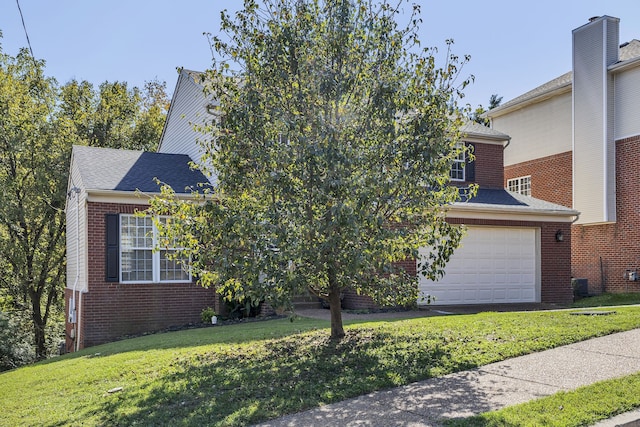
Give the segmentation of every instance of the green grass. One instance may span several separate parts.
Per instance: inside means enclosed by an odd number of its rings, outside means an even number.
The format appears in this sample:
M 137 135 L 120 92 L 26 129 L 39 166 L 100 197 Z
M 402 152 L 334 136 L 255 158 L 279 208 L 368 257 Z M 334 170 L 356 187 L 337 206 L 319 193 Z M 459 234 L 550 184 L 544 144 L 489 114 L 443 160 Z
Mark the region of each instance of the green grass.
M 567 427 L 591 425 L 599 421 L 640 407 L 640 373 L 620 378 L 601 382 L 580 388 L 570 392 L 562 392 L 527 403 L 512 406 L 498 411 L 490 412 L 473 417 L 449 422 L 445 425 L 452 427 L 485 427 L 530 426 Z
M 588 307 L 613 306 L 624 305 L 640 304 L 640 293 L 626 293 L 616 294 L 606 293 L 601 295 L 591 297 L 583 298 L 575 302 L 572 306 L 577 308 Z
M 80 352 L 0 374 L 0 425 L 169 425 L 186 426 L 213 425 L 246 425 L 370 392 L 467 369 L 512 357 L 611 333 L 640 327 L 640 307 L 621 307 L 612 316 L 573 316 L 566 312 L 484 313 L 473 315 L 437 317 L 351 324 L 344 340 L 336 344 L 328 339 L 328 322 L 306 319 L 290 322 L 286 319 L 208 328 L 147 336 L 95 347 Z M 117 387 L 123 387 L 121 392 L 107 393 Z

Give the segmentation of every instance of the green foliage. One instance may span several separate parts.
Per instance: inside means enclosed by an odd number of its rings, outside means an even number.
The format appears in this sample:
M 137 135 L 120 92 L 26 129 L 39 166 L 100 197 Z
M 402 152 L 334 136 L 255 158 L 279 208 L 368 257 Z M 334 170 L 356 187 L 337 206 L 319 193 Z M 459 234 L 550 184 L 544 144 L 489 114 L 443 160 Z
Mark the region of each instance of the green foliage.
M 152 82 L 148 84 L 143 95 L 137 88 L 128 91 L 126 83 L 105 83 L 100 86 L 100 93 L 95 93 L 90 83 L 72 81 L 60 89 L 54 80 L 44 75 L 44 62 L 35 60 L 24 48 L 15 58 L 0 52 L 0 296 L 8 311 L 30 318 L 36 358 L 41 359 L 50 355 L 61 338 L 62 298 L 66 274 L 65 253 L 65 205 L 71 149 L 73 143 L 139 149 L 155 147 L 159 138 L 168 104 L 163 84 Z
M 490 110 L 497 107 L 501 104 L 503 97 L 496 94 L 490 96 L 488 108 L 486 109 L 480 104 L 469 116 L 470 119 L 482 125 L 489 126 L 491 122 L 486 118 L 482 116 Z
M 29 339 L 28 329 L 26 326 L 27 322 L 18 316 L 10 316 L 10 314 L 0 311 L 0 371 L 13 369 L 31 362 L 35 360 L 35 355 Z
M 144 92 L 136 87 L 129 89 L 126 82 L 103 82 L 96 91 L 89 82 L 72 80 L 61 88 L 61 115 L 70 122 L 78 139 L 77 144 L 101 147 L 143 150 L 155 150 L 160 138 L 169 104 L 166 92 L 166 83 L 156 81 L 146 82 Z
M 485 364 L 590 338 L 640 327 L 640 307 L 623 307 L 613 316 L 574 316 L 566 311 L 514 313 L 489 313 L 369 322 L 347 326 L 346 336 L 340 343 L 329 339 L 325 330 L 317 329 L 329 326 L 325 321 L 301 319 L 291 322 L 286 319 L 151 335 L 95 347 L 32 366 L 0 374 L 0 406 L 4 411 L 0 426 L 29 425 L 141 425 L 226 426 L 253 425 L 272 418 L 379 390 L 480 366 Z M 584 400 L 600 407 L 600 417 L 630 409 L 628 404 L 638 400 L 637 378 L 614 394 L 606 392 Z M 121 386 L 122 392 L 110 394 L 106 391 Z
M 445 222 L 445 207 L 459 199 L 458 189 L 448 185 L 452 161 L 458 156 L 461 120 L 455 104 L 469 80 L 456 82 L 465 61 L 448 51 L 442 69 L 436 65 L 436 49 L 422 49 L 418 39 L 419 9 L 416 5 L 407 28 L 400 28 L 394 20 L 400 10 L 385 2 L 330 0 L 324 1 L 272 0 L 259 3 L 247 0 L 244 9 L 233 18 L 223 12 L 221 28 L 227 39 L 214 37 L 211 44 L 217 55 L 214 67 L 205 74 L 206 91 L 218 102 L 217 118 L 209 129 L 211 140 L 203 144 L 205 164 L 211 164 L 218 185 L 204 204 L 176 201 L 167 189 L 164 198 L 153 203 L 154 211 L 175 216 L 174 229 L 167 231 L 192 252 L 195 271 L 204 285 L 215 285 L 226 298 L 265 300 L 273 306 L 288 306 L 291 296 L 305 288 L 328 301 L 332 308 L 332 337 L 344 334 L 339 312 L 340 292 L 348 287 L 371 296 L 382 305 L 416 303 L 418 281 L 400 268 L 399 261 L 416 258 L 419 246 L 433 246 L 433 257 L 422 264 L 422 275 L 438 278 L 464 231 Z
M 203 309 L 201 313 L 201 321 L 204 323 L 210 323 L 213 316 L 217 316 L 215 310 L 210 307 L 206 307 L 208 308 Z
M 58 308 L 59 298 L 62 292 L 65 274 L 64 251 L 64 210 L 71 137 L 68 122 L 55 120 L 56 91 L 55 82 L 43 76 L 43 63 L 33 60 L 25 49 L 14 58 L 0 53 L 0 265 L 3 269 L 0 278 L 0 288 L 13 304 L 12 310 L 29 313 L 33 323 L 34 345 L 37 359 L 47 356 L 45 331 L 48 320 Z

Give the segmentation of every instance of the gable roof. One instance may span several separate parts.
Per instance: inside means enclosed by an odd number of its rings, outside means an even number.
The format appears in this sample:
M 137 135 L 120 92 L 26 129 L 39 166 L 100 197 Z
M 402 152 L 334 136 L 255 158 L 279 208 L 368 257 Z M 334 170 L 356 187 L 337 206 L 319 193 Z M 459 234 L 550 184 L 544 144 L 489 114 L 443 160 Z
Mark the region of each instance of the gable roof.
M 485 139 L 487 139 L 504 142 L 509 140 L 511 138 L 509 136 L 496 130 L 483 125 L 469 119 L 465 119 L 465 122 L 461 130 L 463 134 L 463 139 L 467 137 Z
M 200 183 L 208 183 L 207 179 L 202 172 L 191 168 L 191 159 L 188 155 L 158 153 L 117 149 L 80 146 L 73 146 L 72 158 L 82 180 L 82 184 L 86 190 L 140 191 L 151 193 L 158 193 L 160 189 L 156 179 L 171 186 L 176 193 L 186 194 L 198 189 Z
M 562 75 L 527 92 L 485 113 L 484 116 L 492 117 L 497 116 L 512 110 L 530 101 L 537 100 L 542 100 L 556 94 L 571 91 L 573 71 L 570 71 Z M 610 69 L 619 67 L 629 62 L 634 62 L 640 59 L 640 40 L 634 39 L 631 41 L 620 45 L 618 62 L 609 67 Z

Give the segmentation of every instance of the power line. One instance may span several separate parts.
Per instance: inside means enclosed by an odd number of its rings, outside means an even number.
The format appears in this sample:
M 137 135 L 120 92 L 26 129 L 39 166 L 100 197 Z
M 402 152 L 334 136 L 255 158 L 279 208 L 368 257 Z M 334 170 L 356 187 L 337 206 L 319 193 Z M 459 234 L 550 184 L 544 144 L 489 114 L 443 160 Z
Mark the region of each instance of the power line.
M 35 65 L 35 59 L 29 38 L 28 34 L 23 15 L 19 2 L 19 0 L 16 0 L 16 2 L 21 18 L 22 25 L 24 30 L 27 42 L 31 56 L 33 59 Z
M 36 70 L 38 70 L 38 65 L 31 45 L 23 15 L 19 2 L 19 0 L 15 0 L 20 14 L 22 24 L 26 38 L 28 46 L 32 61 Z M 52 116 L 52 109 L 50 105 L 46 96 L 42 92 L 40 93 L 41 99 L 47 109 L 49 116 Z

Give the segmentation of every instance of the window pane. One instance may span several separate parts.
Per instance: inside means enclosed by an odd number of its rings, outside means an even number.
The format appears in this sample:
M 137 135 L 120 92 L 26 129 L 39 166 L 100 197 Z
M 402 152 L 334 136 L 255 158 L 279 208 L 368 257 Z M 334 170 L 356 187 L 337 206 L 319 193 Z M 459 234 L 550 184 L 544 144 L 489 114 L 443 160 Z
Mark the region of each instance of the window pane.
M 460 150 L 457 155 L 453 162 L 452 167 L 450 171 L 450 178 L 453 180 L 464 181 L 465 177 L 464 175 L 465 153 L 463 150 L 463 146 L 461 143 L 457 143 L 455 149 Z
M 152 250 L 128 249 L 130 250 L 122 250 L 121 257 L 122 281 L 152 281 L 153 277 L 152 272 Z
M 169 259 L 168 254 L 177 254 L 181 251 L 175 248 L 163 249 L 156 253 L 152 250 L 157 246 L 157 232 L 151 217 L 144 217 L 122 214 L 121 219 L 121 240 L 120 244 L 121 256 L 121 281 L 127 282 L 182 281 L 186 282 L 190 281 L 190 275 L 176 259 Z M 160 218 L 160 222 L 167 223 L 167 218 Z M 184 264 L 188 266 L 188 258 L 184 257 Z
M 453 164 L 451 170 L 450 175 L 451 179 L 456 180 L 464 180 L 464 170 L 463 163 L 456 160 Z
M 174 256 L 179 252 L 175 250 L 160 250 L 160 281 L 190 281 L 188 272 L 184 270 L 183 265 L 187 263 L 188 260 L 185 256 L 175 260 L 169 258 Z
M 521 177 L 507 180 L 507 188 L 508 190 L 522 194 L 522 195 L 531 196 L 531 176 L 527 176 L 525 177 Z

